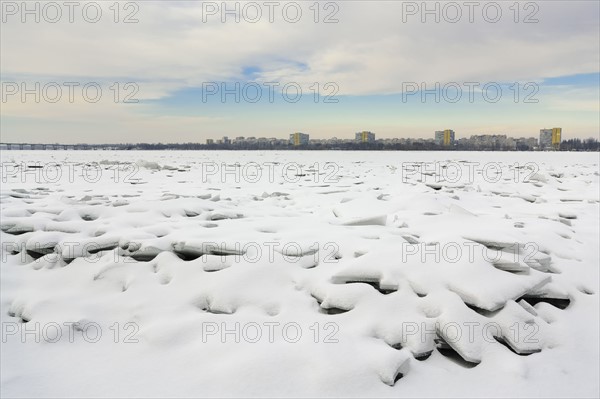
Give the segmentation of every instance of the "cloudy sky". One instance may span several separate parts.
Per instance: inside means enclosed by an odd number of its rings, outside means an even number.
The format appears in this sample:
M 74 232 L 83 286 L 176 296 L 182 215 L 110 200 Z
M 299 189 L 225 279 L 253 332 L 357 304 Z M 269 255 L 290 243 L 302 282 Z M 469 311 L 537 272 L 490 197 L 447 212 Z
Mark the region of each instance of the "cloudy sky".
M 245 136 L 286 137 L 293 131 L 308 132 L 313 138 L 350 137 L 359 130 L 372 130 L 380 137 L 432 137 L 435 130 L 454 128 L 458 137 L 487 133 L 536 137 L 542 127 L 563 127 L 563 138 L 599 137 L 600 8 L 597 1 L 483 2 L 427 2 L 427 10 L 422 2 L 380 1 L 213 2 L 191 1 L 122 1 L 116 8 L 113 1 L 81 2 L 70 8 L 60 3 L 28 2 L 26 11 L 21 2 L 3 1 L 0 38 L 2 95 L 1 110 L 1 141 L 6 142 L 203 142 L 208 138 Z

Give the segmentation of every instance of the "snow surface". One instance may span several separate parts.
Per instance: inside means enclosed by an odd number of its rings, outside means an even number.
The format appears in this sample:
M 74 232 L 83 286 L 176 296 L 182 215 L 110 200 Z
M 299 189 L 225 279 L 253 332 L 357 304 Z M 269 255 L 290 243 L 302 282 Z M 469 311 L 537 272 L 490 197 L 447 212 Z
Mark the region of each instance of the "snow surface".
M 599 397 L 599 154 L 576 153 L 312 152 L 215 152 L 3 151 L 1 205 L 1 397 L 154 397 L 211 396 L 562 397 Z

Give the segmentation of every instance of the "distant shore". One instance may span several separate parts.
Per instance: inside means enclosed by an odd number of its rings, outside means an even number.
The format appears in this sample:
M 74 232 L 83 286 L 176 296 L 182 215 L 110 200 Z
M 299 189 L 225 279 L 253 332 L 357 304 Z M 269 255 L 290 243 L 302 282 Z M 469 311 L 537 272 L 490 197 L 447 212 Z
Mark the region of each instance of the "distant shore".
M 41 150 L 53 150 L 57 151 L 82 150 L 88 151 L 95 150 L 124 151 L 147 150 L 154 151 L 184 150 L 193 151 L 466 151 L 507 152 L 546 152 L 562 151 L 595 152 L 600 151 L 600 143 L 595 140 L 576 143 L 563 142 L 559 148 L 547 148 L 541 149 L 537 147 L 518 148 L 496 147 L 486 147 L 423 145 L 416 143 L 410 145 L 398 144 L 380 145 L 379 143 L 336 146 L 332 145 L 306 145 L 302 146 L 258 145 L 237 145 L 231 144 L 227 145 L 217 144 L 210 145 L 193 143 L 177 144 L 150 144 L 146 143 L 126 144 L 14 144 L 0 144 L 0 151 Z

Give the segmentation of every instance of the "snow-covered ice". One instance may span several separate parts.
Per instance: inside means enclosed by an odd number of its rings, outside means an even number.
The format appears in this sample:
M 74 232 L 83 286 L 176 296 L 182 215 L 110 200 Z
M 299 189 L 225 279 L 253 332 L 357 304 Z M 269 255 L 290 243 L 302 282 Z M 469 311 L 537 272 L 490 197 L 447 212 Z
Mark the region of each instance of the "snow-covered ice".
M 1 397 L 183 397 L 216 396 L 519 397 L 599 397 L 599 347 L 599 159 L 597 153 L 358 152 L 280 152 L 2 151 L 1 231 Z

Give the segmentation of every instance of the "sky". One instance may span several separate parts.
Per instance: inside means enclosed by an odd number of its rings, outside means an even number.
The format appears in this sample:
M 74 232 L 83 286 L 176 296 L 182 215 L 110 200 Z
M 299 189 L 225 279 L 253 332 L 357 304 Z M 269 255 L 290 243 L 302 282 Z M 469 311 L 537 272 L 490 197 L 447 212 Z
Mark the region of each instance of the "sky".
M 454 129 L 458 138 L 478 134 L 504 134 L 514 137 L 537 137 L 541 128 L 563 127 L 563 139 L 600 137 L 600 10 L 598 1 L 403 2 L 399 1 L 276 1 L 236 2 L 184 1 L 76 2 L 70 7 L 61 2 L 2 1 L 0 26 L 1 142 L 47 143 L 202 142 L 210 138 L 247 136 L 287 138 L 294 131 L 309 133 L 312 138 L 353 138 L 356 131 L 371 130 L 380 138 L 407 137 L 432 138 L 435 130 Z

